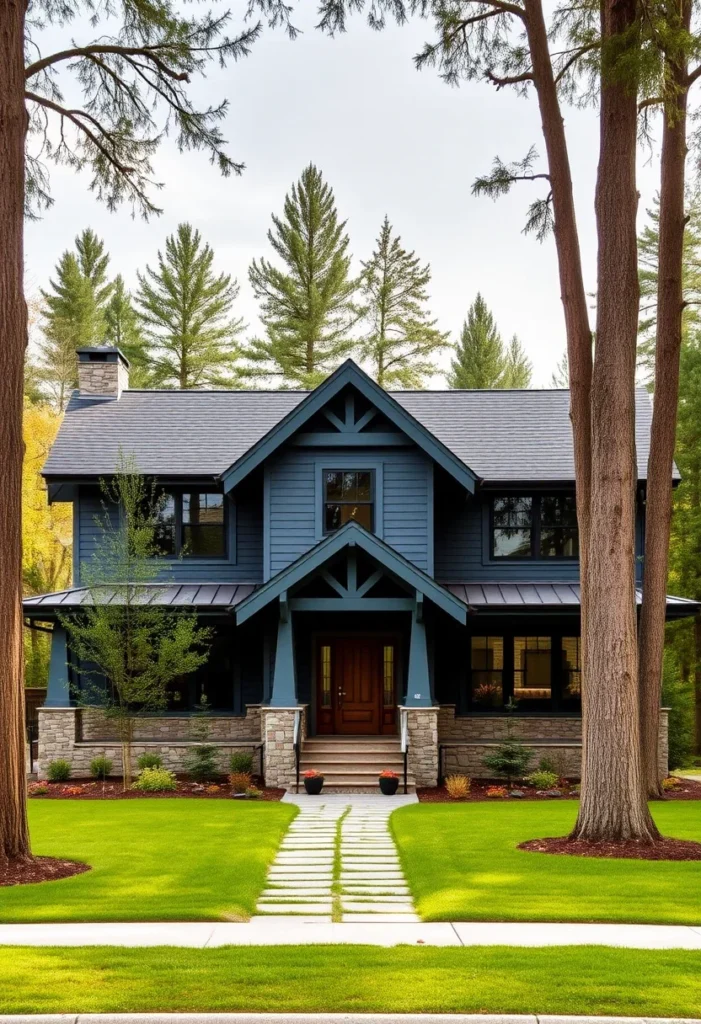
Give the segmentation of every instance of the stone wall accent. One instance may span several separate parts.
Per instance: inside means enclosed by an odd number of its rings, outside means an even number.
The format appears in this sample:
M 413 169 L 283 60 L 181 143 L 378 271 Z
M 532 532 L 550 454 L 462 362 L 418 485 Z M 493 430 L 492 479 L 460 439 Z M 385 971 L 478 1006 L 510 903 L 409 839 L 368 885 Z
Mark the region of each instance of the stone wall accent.
M 408 758 L 408 770 L 414 777 L 417 786 L 426 787 L 436 786 L 438 779 L 438 707 L 428 707 L 424 708 L 408 707 L 400 710 L 407 712 L 407 719 L 409 739 Z
M 443 753 L 443 775 L 464 774 L 476 779 L 489 778 L 492 774 L 483 765 L 484 756 L 494 752 L 498 744 L 497 741 L 487 742 L 469 742 L 457 741 L 455 745 L 445 747 Z M 542 758 L 546 758 L 553 763 L 555 770 L 561 775 L 572 778 L 579 778 L 581 769 L 581 743 L 539 745 L 535 743 L 527 743 L 534 751 L 534 757 L 529 770 L 534 770 Z
M 168 715 L 166 716 L 152 716 L 136 719 L 134 727 L 134 739 L 150 742 L 187 741 L 192 739 L 193 715 Z M 261 736 L 260 705 L 247 705 L 245 716 L 225 716 L 208 718 L 211 742 L 239 740 L 259 741 Z M 81 741 L 110 741 L 116 738 L 114 722 L 105 717 L 104 713 L 96 708 L 83 708 L 81 712 Z
M 302 715 L 300 741 L 305 740 L 307 733 L 307 706 L 303 705 L 298 707 L 281 708 L 265 706 L 261 708 L 261 737 L 264 743 L 264 777 L 267 786 L 277 788 L 290 788 L 295 785 L 296 775 L 294 744 L 294 724 L 296 712 L 301 711 Z
M 79 358 L 78 367 L 79 391 L 83 394 L 120 397 L 122 391 L 129 388 L 129 373 L 128 368 L 121 356 L 117 355 L 116 360 L 90 360 L 86 353 L 86 358 Z
M 495 741 L 502 741 L 508 737 L 510 723 L 512 735 L 526 742 L 541 740 L 560 740 L 581 742 L 581 717 L 564 717 L 527 715 L 460 715 L 456 716 L 455 705 L 441 705 L 438 720 L 439 743 L 457 740 L 472 742 L 480 740 Z
M 99 711 L 71 708 L 60 709 L 40 708 L 39 713 L 39 744 L 37 771 L 39 779 L 46 779 L 49 762 L 61 757 L 71 762 L 73 776 L 77 778 L 90 776 L 90 762 L 97 756 L 108 756 L 113 762 L 113 774 L 120 775 L 122 771 L 122 747 L 116 736 L 113 723 L 106 721 Z M 165 730 L 160 736 L 152 727 L 145 729 L 146 737 L 137 729 L 131 748 L 133 774 L 139 756 L 144 752 L 160 754 L 165 768 L 177 772 L 183 771 L 183 760 L 189 748 L 198 745 L 197 741 L 187 738 L 186 729 L 182 739 L 178 736 L 183 724 L 191 719 L 141 719 L 139 726 L 149 723 L 176 725 L 171 731 Z M 251 731 L 260 724 L 260 707 L 251 705 L 249 726 L 244 730 L 241 725 L 249 718 L 211 718 L 211 743 L 216 744 L 219 769 L 224 773 L 228 772 L 230 755 L 235 752 L 253 753 L 253 771 L 258 772 L 260 733 Z M 239 723 L 240 736 L 228 723 Z

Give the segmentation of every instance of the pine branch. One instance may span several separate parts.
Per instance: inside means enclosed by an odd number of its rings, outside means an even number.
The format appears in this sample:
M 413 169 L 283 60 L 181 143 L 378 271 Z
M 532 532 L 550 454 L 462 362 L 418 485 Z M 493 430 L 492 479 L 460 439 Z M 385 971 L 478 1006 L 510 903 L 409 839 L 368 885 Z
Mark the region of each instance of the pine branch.
M 495 85 L 498 91 L 504 87 L 530 81 L 534 82 L 534 75 L 532 70 L 518 75 L 502 77 L 496 76 L 491 70 L 487 70 L 486 77 L 491 83 Z
M 94 56 L 111 54 L 125 57 L 134 56 L 144 56 L 153 61 L 163 73 L 179 81 L 189 81 L 189 74 L 176 72 L 157 57 L 155 50 L 173 50 L 173 42 L 168 42 L 149 46 L 133 47 L 114 45 L 96 44 L 85 47 L 76 47 L 50 55 L 28 66 L 25 72 L 25 78 L 29 79 L 60 62 L 77 58 L 90 58 Z
M 555 83 L 558 85 L 570 69 L 587 53 L 600 48 L 600 43 L 598 40 L 582 46 L 576 49 L 572 55 L 564 64 L 560 69 L 555 77 Z

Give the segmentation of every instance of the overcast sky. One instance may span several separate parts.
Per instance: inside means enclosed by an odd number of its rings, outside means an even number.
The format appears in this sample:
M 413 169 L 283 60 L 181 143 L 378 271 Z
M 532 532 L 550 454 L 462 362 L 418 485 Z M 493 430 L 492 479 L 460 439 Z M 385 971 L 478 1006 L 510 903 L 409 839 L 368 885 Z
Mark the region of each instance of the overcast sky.
M 355 265 L 370 254 L 385 213 L 407 246 L 432 265 L 431 310 L 454 340 L 476 292 L 483 293 L 505 338 L 518 333 L 534 366 L 534 386 L 545 386 L 565 344 L 553 238 L 542 244 L 521 233 L 527 206 L 542 185 L 526 183 L 498 202 L 471 196 L 473 178 L 488 170 L 496 153 L 506 160 L 522 158 L 533 143 L 543 152 L 536 101 L 473 82 L 451 89 L 432 70 L 416 71 L 411 59 L 431 33 L 430 24 L 417 20 L 376 34 L 357 16 L 345 35 L 333 40 L 314 30 L 313 4 L 295 21 L 305 29 L 296 42 L 267 29 L 247 59 L 222 71 L 215 70 L 194 88 L 197 96 L 215 103 L 227 96 L 231 106 L 224 128 L 232 157 L 247 164 L 242 177 L 222 179 L 201 153 L 180 155 L 168 141 L 155 159 L 156 177 L 165 184 L 156 199 L 165 212 L 148 223 L 132 219 L 127 207 L 110 215 L 88 192 L 88 178 L 63 168 L 51 169 L 55 205 L 37 222 L 28 224 L 26 235 L 27 284 L 30 294 L 46 283 L 57 260 L 80 229 L 90 226 L 107 242 L 113 273 L 121 272 L 129 286 L 135 285 L 136 269 L 155 262 L 157 250 L 180 221 L 190 221 L 215 250 L 217 268 L 235 275 L 241 287 L 237 308 L 252 333 L 259 329 L 256 303 L 248 283 L 247 269 L 252 257 L 270 254 L 266 237 L 272 212 L 280 213 L 285 193 L 310 161 L 317 164 L 335 192 L 339 215 L 346 219 Z M 595 279 L 595 235 L 593 196 L 599 134 L 595 111 L 566 110 L 587 291 L 593 292 Z M 639 179 L 641 219 L 657 188 L 658 163 L 646 153 L 640 158 Z M 67 35 L 82 39 L 81 26 L 74 25 Z

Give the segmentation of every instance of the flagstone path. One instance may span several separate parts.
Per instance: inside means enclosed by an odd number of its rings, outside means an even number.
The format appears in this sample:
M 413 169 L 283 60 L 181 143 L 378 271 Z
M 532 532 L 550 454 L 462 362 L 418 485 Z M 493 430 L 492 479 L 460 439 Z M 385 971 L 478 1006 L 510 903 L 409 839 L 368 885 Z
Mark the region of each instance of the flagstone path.
M 319 804 L 303 805 L 284 838 L 276 858 L 268 872 L 267 885 L 259 899 L 253 921 L 278 917 L 303 917 L 316 922 L 398 923 L 419 921 L 389 827 L 389 817 L 395 805 L 370 802 L 323 801 L 321 796 Z

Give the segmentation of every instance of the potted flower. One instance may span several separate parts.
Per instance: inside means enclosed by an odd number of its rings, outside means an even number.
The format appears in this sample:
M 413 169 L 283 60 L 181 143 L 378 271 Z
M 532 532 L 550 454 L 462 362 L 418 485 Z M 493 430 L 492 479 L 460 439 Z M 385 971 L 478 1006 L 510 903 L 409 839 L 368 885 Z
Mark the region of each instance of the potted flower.
M 303 774 L 305 790 L 310 795 L 320 795 L 324 781 L 324 775 L 313 769 L 311 769 L 304 772 Z
M 399 778 L 396 772 L 389 770 L 383 770 L 379 776 L 379 783 L 381 792 L 385 795 L 391 796 L 395 794 L 397 791 L 399 783 Z

